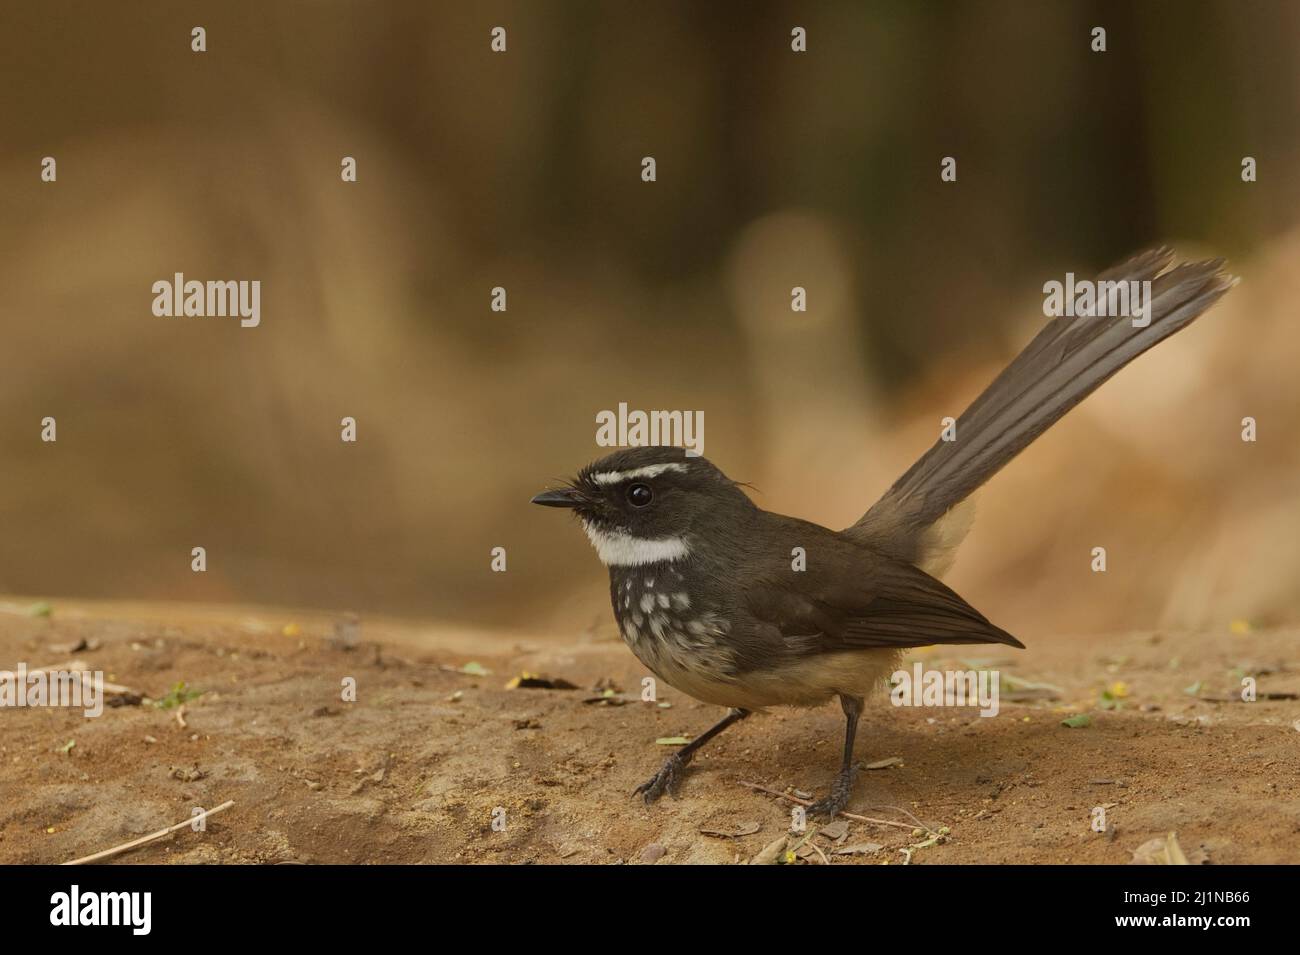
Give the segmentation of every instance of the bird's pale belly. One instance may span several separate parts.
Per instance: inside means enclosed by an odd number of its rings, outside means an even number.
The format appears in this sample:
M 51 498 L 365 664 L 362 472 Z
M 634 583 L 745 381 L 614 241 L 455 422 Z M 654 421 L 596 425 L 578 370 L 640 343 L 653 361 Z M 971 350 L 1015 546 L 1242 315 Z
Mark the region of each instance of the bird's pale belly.
M 889 650 L 830 653 L 771 662 L 762 672 L 740 670 L 729 644 L 732 627 L 725 615 L 695 606 L 680 577 L 672 568 L 655 572 L 640 570 L 611 581 L 614 609 L 625 644 L 658 679 L 702 702 L 751 710 L 780 705 L 818 706 L 840 693 L 863 697 L 879 687 L 896 667 L 899 653 Z

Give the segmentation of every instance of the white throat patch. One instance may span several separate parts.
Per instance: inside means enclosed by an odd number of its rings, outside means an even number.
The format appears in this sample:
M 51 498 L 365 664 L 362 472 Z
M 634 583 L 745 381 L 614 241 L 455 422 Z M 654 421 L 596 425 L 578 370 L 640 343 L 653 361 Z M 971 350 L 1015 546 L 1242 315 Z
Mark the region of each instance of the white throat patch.
M 623 532 L 603 530 L 584 520 L 583 526 L 601 561 L 607 566 L 639 566 L 679 560 L 689 555 L 689 548 L 684 539 L 677 537 L 658 539 L 637 538 Z

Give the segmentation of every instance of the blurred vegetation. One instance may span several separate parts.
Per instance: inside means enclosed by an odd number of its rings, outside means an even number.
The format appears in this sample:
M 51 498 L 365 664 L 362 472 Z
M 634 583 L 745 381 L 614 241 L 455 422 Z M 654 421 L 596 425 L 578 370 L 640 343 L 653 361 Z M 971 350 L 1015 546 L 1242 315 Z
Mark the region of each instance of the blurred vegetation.
M 252 601 L 547 626 L 600 618 L 604 581 L 577 530 L 527 506 L 528 495 L 594 457 L 594 413 L 618 406 L 705 409 L 707 456 L 765 491 L 761 504 L 830 523 L 849 524 L 1033 331 L 1042 282 L 1069 269 L 1089 273 L 1147 244 L 1170 241 L 1280 278 L 1292 273 L 1300 182 L 1300 6 L 1288 2 L 660 3 L 235 2 L 196 9 L 153 0 L 112 9 L 90 2 L 10 6 L 0 37 L 0 246 L 5 295 L 0 307 L 1 591 L 29 594 Z M 1035 522 L 1038 544 L 982 517 L 975 559 L 957 570 L 972 600 L 1058 626 L 1158 622 L 1181 568 L 1172 547 L 1166 566 L 1051 608 L 1004 581 L 1011 572 L 1060 588 L 1104 526 L 1119 535 L 1151 501 L 1194 501 L 1206 510 L 1194 543 L 1218 526 L 1228 485 L 1289 508 L 1266 472 L 1171 471 L 1150 437 L 1103 439 L 1070 420 L 1067 435 L 1035 455 L 1072 471 L 998 492 L 1083 522 L 1067 528 Z M 1231 423 L 1270 402 L 1294 424 L 1293 384 L 1250 364 L 1262 344 L 1287 334 L 1282 296 L 1259 298 L 1250 334 L 1207 332 L 1188 394 L 1212 403 L 1192 421 L 1185 404 L 1145 428 Z M 263 326 L 152 317 L 150 284 L 179 270 L 196 279 L 261 279 Z M 1189 511 L 1154 505 L 1131 538 L 1174 533 Z M 1235 362 L 1255 400 L 1226 400 L 1214 361 Z M 1151 499 L 1114 498 L 1105 481 L 1135 473 Z M 1271 589 L 1226 614 L 1284 612 Z M 1285 474 L 1295 453 L 1260 448 L 1259 458 Z M 489 573 L 489 548 L 508 547 L 509 573 Z M 807 316 L 789 312 L 791 286 L 809 288 Z M 358 445 L 337 440 L 342 415 L 358 418 Z M 42 416 L 58 417 L 58 445 L 38 442 Z M 58 184 L 39 182 L 39 159 L 58 157 Z M 189 549 L 207 546 L 209 573 L 190 573 Z M 790 53 L 791 26 L 808 28 L 809 53 Z M 339 182 L 340 157 L 357 157 L 359 182 Z M 508 53 L 489 52 L 489 29 L 507 27 Z M 957 157 L 958 183 L 940 183 L 939 160 Z M 490 288 L 508 289 L 508 313 L 488 310 Z M 1257 157 L 1260 182 L 1240 182 L 1244 155 Z M 208 53 L 190 52 L 192 26 L 207 28 Z M 639 181 L 644 155 L 657 157 L 658 182 Z M 1089 51 L 1092 27 L 1107 28 L 1107 53 Z

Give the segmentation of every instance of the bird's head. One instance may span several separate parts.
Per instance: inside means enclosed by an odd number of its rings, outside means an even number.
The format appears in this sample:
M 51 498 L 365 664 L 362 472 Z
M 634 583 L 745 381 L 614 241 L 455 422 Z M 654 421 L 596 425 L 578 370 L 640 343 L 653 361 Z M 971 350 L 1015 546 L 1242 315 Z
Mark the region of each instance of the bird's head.
M 585 467 L 567 486 L 536 495 L 531 503 L 572 509 L 581 522 L 603 563 L 609 566 L 639 566 L 683 559 L 690 554 L 693 541 L 708 534 L 711 527 L 727 527 L 756 508 L 735 483 L 703 457 L 687 455 L 680 447 L 646 447 L 619 450 Z

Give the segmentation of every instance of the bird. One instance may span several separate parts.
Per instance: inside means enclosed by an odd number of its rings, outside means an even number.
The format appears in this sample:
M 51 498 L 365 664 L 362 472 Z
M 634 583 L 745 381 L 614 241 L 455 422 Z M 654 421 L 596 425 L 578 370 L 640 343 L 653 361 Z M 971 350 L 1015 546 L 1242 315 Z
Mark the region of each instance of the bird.
M 825 797 L 807 807 L 812 815 L 833 817 L 849 805 L 855 777 L 854 744 L 865 699 L 885 685 L 907 648 L 940 644 L 998 644 L 1024 649 L 1019 639 L 993 623 L 940 580 L 971 526 L 970 495 L 1062 416 L 1137 356 L 1198 318 L 1237 282 L 1218 259 L 1173 265 L 1173 251 L 1162 247 L 1138 254 L 1098 276 L 1100 282 L 1151 282 L 1144 322 L 1094 308 L 1052 318 L 956 420 L 954 432 L 937 440 L 853 525 L 840 531 L 761 509 L 736 482 L 701 455 L 671 445 L 619 448 L 580 470 L 575 478 L 531 498 L 534 504 L 571 510 L 609 573 L 611 605 L 624 643 L 659 680 L 700 701 L 728 708 L 724 718 L 672 754 L 658 771 L 634 791 L 649 805 L 666 793 L 676 796 L 687 766 L 698 750 L 733 724 L 774 706 L 816 707 L 838 698 L 846 721 L 840 766 Z

